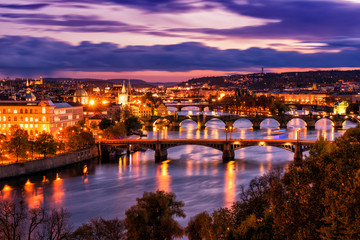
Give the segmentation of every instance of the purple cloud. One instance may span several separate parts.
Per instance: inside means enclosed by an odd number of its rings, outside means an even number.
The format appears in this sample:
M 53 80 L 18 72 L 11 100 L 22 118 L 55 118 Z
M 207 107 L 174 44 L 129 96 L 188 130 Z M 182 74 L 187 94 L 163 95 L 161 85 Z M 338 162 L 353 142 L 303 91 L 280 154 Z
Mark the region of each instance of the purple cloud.
M 243 15 L 258 18 L 269 19 L 279 21 L 274 23 L 270 23 L 266 25 L 229 29 L 218 30 L 208 29 L 199 29 L 200 32 L 204 32 L 210 34 L 218 34 L 228 36 L 233 36 L 253 38 L 279 38 L 309 40 L 316 40 L 332 38 L 335 36 L 359 36 L 360 32 L 358 30 L 360 26 L 360 4 L 342 2 L 326 1 L 311 1 L 301 0 L 297 1 L 277 0 L 268 0 L 264 1 L 254 0 L 246 4 L 237 4 L 232 1 L 219 1 L 230 11 Z
M 218 70 L 223 71 L 237 71 L 255 67 L 278 68 L 321 68 L 354 67 L 360 67 L 359 49 L 342 51 L 337 53 L 320 53 L 304 54 L 292 51 L 277 51 L 273 49 L 251 48 L 244 50 L 231 49 L 227 50 L 222 50 L 212 47 L 207 47 L 200 43 L 191 42 L 171 45 L 137 46 L 120 47 L 111 43 L 99 43 L 83 42 L 78 45 L 74 46 L 67 43 L 44 38 L 6 36 L 0 39 L 0 47 L 2 51 L 0 58 L 0 70 L 5 74 L 30 74 L 49 73 L 60 70 L 99 71 L 112 72 L 149 70 L 164 71 Z
M 23 10 L 35 10 L 43 8 L 47 6 L 49 6 L 49 4 L 23 4 L 25 5 L 17 4 L 0 4 L 0 8 L 16 9 Z

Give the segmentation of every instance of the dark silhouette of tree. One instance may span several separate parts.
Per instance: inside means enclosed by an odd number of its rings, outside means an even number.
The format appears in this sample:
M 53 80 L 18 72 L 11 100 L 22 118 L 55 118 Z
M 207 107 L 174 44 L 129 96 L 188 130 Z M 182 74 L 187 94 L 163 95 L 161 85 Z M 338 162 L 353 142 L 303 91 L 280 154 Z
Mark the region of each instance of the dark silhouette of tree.
M 102 218 L 94 218 L 96 219 L 91 219 L 89 223 L 84 223 L 79 227 L 72 233 L 72 238 L 78 240 L 106 240 L 110 239 L 115 240 L 123 240 L 127 239 L 126 236 L 126 230 L 125 226 L 124 221 L 116 218 L 109 220 L 105 220 Z
M 135 199 L 138 203 L 126 211 L 126 216 L 125 223 L 127 230 L 127 237 L 130 239 L 169 240 L 175 237 L 181 237 L 183 234 L 183 230 L 177 221 L 174 220 L 174 217 L 180 217 L 184 218 L 185 216 L 183 209 L 184 203 L 181 201 L 176 201 L 176 197 L 174 193 L 167 193 L 163 191 L 156 191 L 155 193 L 149 192 L 144 192 L 143 197 Z
M 130 116 L 132 117 L 126 118 L 124 122 L 127 133 L 130 133 L 134 131 L 138 130 L 142 128 L 142 126 L 138 118 L 134 116 Z
M 41 133 L 36 139 L 34 143 L 35 151 L 40 154 L 43 154 L 43 156 L 45 159 L 47 155 L 52 155 L 56 153 L 57 147 L 57 143 L 54 139 L 51 133 Z
M 3 239 L 9 240 L 16 239 L 20 239 L 22 238 L 24 234 L 23 230 L 24 224 L 24 222 L 27 216 L 26 210 L 23 202 L 22 201 L 18 203 L 13 202 L 3 201 L 4 202 L 0 202 L 0 238 Z
M 99 126 L 98 124 L 100 130 L 104 130 L 114 125 L 114 122 L 107 118 L 102 118 L 99 124 Z
M 127 131 L 126 132 L 125 124 L 123 122 L 119 122 L 112 126 L 111 126 L 103 131 L 103 134 L 105 138 L 112 139 L 117 139 L 126 135 Z
M 39 240 L 40 239 L 57 240 L 61 240 L 70 239 L 71 233 L 71 226 L 68 221 L 71 215 L 66 209 L 62 208 L 58 209 L 53 209 L 46 213 L 43 224 L 42 223 L 42 228 L 38 233 Z

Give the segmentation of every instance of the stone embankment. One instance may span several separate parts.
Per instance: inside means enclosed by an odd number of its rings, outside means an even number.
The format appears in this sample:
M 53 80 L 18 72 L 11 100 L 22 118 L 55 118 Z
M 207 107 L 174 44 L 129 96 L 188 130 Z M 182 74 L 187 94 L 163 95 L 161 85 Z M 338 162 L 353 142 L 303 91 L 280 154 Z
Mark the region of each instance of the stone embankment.
M 80 150 L 70 153 L 63 154 L 48 158 L 31 161 L 25 163 L 0 166 L 0 179 L 8 178 L 31 174 L 61 167 L 77 163 L 83 161 L 98 157 L 99 155 L 99 151 L 97 146 L 93 146 L 95 147 Z

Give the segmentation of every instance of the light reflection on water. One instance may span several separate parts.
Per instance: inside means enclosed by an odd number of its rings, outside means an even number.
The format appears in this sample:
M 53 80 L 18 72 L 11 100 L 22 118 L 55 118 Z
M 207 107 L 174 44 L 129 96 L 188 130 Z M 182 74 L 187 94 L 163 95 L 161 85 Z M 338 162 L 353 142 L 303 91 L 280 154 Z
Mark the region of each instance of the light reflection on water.
M 136 152 L 128 157 L 124 156 L 115 161 L 100 164 L 96 161 L 85 163 L 75 168 L 73 167 L 60 170 L 57 174 L 53 172 L 46 173 L 47 182 L 42 182 L 43 176 L 31 176 L 29 180 L 25 178 L 20 178 L 2 183 L 0 195 L 4 199 L 22 199 L 31 207 L 35 207 L 40 204 L 53 207 L 65 206 L 72 214 L 72 223 L 77 226 L 93 217 L 100 216 L 108 219 L 116 217 L 123 218 L 125 210 L 136 203 L 136 198 L 141 196 L 144 191 L 154 191 L 158 189 L 175 192 L 178 199 L 184 201 L 187 218 L 179 220 L 184 226 L 191 217 L 204 210 L 210 212 L 220 207 L 229 206 L 238 199 L 240 185 L 247 185 L 251 179 L 265 173 L 275 167 L 287 167 L 292 160 L 294 154 L 286 150 L 268 146 L 255 146 L 237 150 L 235 154 L 235 160 L 226 164 L 222 163 L 222 153 L 217 150 L 201 146 L 188 145 L 175 147 L 168 150 L 168 156 L 170 160 L 159 164 L 154 164 L 154 151 Z M 170 131 L 166 129 L 161 132 L 161 138 L 225 138 L 226 133 L 222 122 L 214 120 L 209 127 L 201 131 L 196 128 L 187 128 L 192 122 L 183 122 L 180 131 Z M 240 119 L 235 125 L 231 138 L 242 138 L 295 139 L 296 137 L 294 129 L 298 127 L 299 121 L 289 125 L 285 135 L 272 135 L 268 128 L 277 128 L 269 120 L 264 128 L 255 131 L 247 127 L 248 122 Z M 317 125 L 318 130 L 300 129 L 301 139 L 316 140 L 320 135 L 332 140 L 344 133 L 345 130 L 328 129 L 329 123 L 325 121 Z M 147 132 L 148 138 L 156 139 L 157 132 Z M 87 164 L 88 174 L 84 175 L 82 170 L 84 164 Z M 355 125 L 346 121 L 344 129 Z

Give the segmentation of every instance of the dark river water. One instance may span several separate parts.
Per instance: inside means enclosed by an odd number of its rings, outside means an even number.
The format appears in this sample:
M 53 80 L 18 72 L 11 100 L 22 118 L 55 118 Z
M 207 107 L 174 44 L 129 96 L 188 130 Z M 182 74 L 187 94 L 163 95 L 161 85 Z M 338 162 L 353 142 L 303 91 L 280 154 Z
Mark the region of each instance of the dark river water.
M 103 162 L 97 159 L 65 168 L 34 175 L 29 177 L 22 177 L 1 182 L 0 199 L 23 199 L 31 208 L 40 204 L 50 207 L 65 207 L 72 213 L 71 223 L 76 227 L 92 218 L 99 216 L 107 219 L 116 217 L 124 218 L 126 209 L 135 204 L 137 197 L 141 197 L 144 191 L 154 191 L 158 189 L 176 193 L 177 199 L 185 202 L 185 211 L 187 218 L 178 220 L 185 226 L 191 217 L 202 211 L 210 212 L 219 208 L 229 206 L 237 200 L 241 185 L 247 185 L 251 179 L 265 173 L 269 170 L 276 167 L 286 168 L 293 159 L 293 153 L 283 149 L 266 146 L 250 147 L 235 151 L 235 160 L 226 164 L 222 163 L 222 152 L 206 147 L 189 145 L 172 148 L 168 150 L 168 161 L 155 165 L 153 151 L 137 152 L 128 157 L 122 157 L 109 162 Z M 235 122 L 235 129 L 232 133 L 232 138 L 251 139 L 295 139 L 295 128 L 306 126 L 298 119 L 289 123 L 285 135 L 271 135 L 271 129 L 277 128 L 277 121 L 269 119 L 264 121 L 260 130 L 251 130 L 251 124 L 246 119 Z M 207 138 L 216 139 L 225 137 L 224 123 L 218 120 L 209 121 L 205 130 L 196 130 L 196 122 L 188 121 L 182 123 L 180 131 L 170 131 L 164 130 L 159 134 L 159 138 Z M 301 139 L 316 140 L 320 135 L 332 140 L 344 133 L 346 129 L 356 124 L 345 122 L 343 130 L 334 130 L 331 126 L 331 122 L 322 119 L 316 126 L 315 130 L 301 129 Z M 148 138 L 157 139 L 157 132 L 146 132 Z M 84 165 L 88 166 L 88 175 L 83 174 Z

